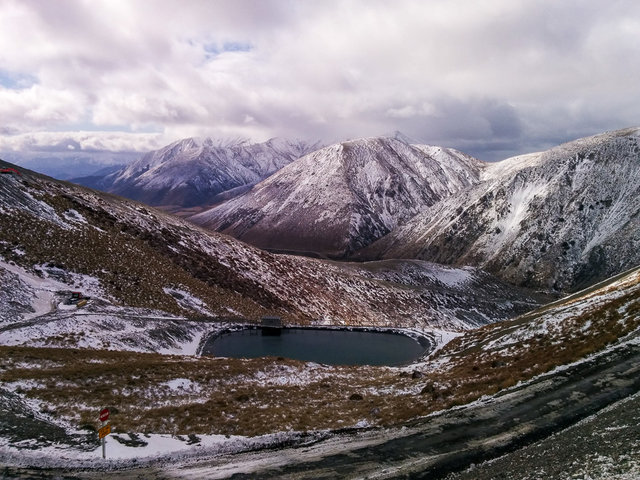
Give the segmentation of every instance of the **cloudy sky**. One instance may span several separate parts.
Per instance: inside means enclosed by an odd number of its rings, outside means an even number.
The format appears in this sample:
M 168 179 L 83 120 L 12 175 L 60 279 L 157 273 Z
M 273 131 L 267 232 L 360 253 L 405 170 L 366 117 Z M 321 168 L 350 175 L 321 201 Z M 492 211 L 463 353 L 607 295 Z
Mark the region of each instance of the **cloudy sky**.
M 328 142 L 400 131 L 424 143 L 454 147 L 488 161 L 543 149 L 570 139 L 640 124 L 640 2 L 633 0 L 582 1 L 506 0 L 307 0 L 85 0 L 0 0 L 0 151 L 42 150 L 142 152 L 188 136 L 242 137 L 260 141 L 277 135 Z

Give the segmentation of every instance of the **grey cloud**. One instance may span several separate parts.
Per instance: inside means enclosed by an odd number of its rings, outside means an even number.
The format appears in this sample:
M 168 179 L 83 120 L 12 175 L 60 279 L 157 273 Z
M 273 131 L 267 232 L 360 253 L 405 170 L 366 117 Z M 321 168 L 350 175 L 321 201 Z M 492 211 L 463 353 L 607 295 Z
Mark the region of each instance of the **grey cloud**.
M 499 0 L 488 2 L 457 0 L 426 2 L 409 0 L 304 2 L 284 0 L 253 1 L 71 2 L 6 2 L 0 5 L 0 69 L 13 75 L 27 75 L 39 84 L 31 96 L 0 88 L 2 127 L 0 136 L 42 130 L 62 130 L 86 117 L 91 130 L 125 124 L 130 131 L 150 126 L 163 132 L 166 140 L 197 134 L 252 136 L 257 140 L 276 135 L 331 141 L 398 130 L 423 141 L 455 147 L 491 161 L 579 136 L 640 123 L 640 49 L 636 48 L 640 32 L 640 4 L 631 0 L 605 3 L 577 1 Z M 135 150 L 145 143 L 131 134 L 120 138 Z M 17 25 L 7 24 L 5 9 L 11 9 Z

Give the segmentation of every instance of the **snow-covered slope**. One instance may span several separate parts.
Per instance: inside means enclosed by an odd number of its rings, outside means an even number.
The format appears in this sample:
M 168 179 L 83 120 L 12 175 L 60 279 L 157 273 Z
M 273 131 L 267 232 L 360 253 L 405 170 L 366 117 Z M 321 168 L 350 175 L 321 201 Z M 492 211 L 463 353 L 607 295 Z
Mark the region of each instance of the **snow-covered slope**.
M 0 259 L 6 265 L 15 265 L 15 271 L 6 272 L 0 267 L 0 276 L 11 288 L 0 291 L 0 304 L 12 304 L 10 322 L 45 316 L 55 295 L 65 295 L 64 290 L 79 289 L 105 305 L 105 314 L 116 315 L 111 306 L 152 309 L 176 316 L 199 317 L 243 317 L 256 320 L 266 314 L 280 315 L 287 321 L 400 326 L 430 325 L 445 328 L 463 328 L 506 318 L 534 307 L 540 302 L 526 292 L 510 289 L 489 275 L 474 269 L 444 271 L 441 267 L 422 262 L 406 264 L 387 261 L 384 268 L 365 265 L 346 265 L 304 258 L 269 254 L 229 237 L 205 230 L 183 220 L 131 201 L 52 179 L 24 170 L 21 175 L 0 175 Z M 0 167 L 11 166 L 1 161 Z M 35 277 L 47 280 L 39 283 Z
M 377 137 L 349 141 L 327 147 L 312 153 L 290 164 L 257 185 L 249 192 L 191 218 L 195 222 L 212 229 L 226 233 L 260 247 L 277 250 L 320 253 L 336 257 L 346 256 L 386 234 L 425 208 L 477 182 L 484 167 L 483 163 L 455 150 L 422 145 L 410 145 L 395 138 Z
M 175 205 L 186 207 L 197 205 L 209 205 L 216 201 L 216 196 L 225 191 L 254 184 L 296 159 L 318 147 L 302 142 L 275 138 L 263 143 L 252 144 L 245 141 L 218 143 L 209 138 L 202 139 L 188 138 L 173 143 L 160 149 L 146 154 L 141 158 L 122 169 L 100 180 L 101 189 L 152 205 Z
M 544 152 L 516 157 L 489 166 L 483 173 L 483 182 L 422 212 L 413 219 L 363 252 L 363 258 L 418 258 L 455 265 L 475 265 L 486 269 L 515 284 L 562 290 L 574 289 L 618 273 L 640 263 L 640 129 L 628 129 L 577 140 Z

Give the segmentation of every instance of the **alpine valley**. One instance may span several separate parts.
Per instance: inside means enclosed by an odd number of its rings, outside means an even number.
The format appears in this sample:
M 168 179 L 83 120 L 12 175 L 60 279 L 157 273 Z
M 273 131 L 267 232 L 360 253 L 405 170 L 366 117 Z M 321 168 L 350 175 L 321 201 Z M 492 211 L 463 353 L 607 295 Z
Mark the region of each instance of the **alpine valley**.
M 496 464 L 517 464 L 519 469 L 501 469 L 501 478 L 637 478 L 640 472 L 637 412 L 640 398 L 640 129 L 632 128 L 581 139 L 547 150 L 488 164 L 451 148 L 416 144 L 401 135 L 355 139 L 328 146 L 278 139 L 257 144 L 191 138 L 176 142 L 102 176 L 66 183 L 0 160 L 0 461 L 5 478 L 62 477 L 171 478 L 492 478 Z M 203 346 L 214 337 L 255 326 L 262 316 L 280 316 L 285 327 L 387 330 L 419 338 L 427 350 L 413 364 L 398 367 L 334 366 L 279 357 L 225 358 L 203 355 Z M 112 412 L 111 459 L 99 460 L 98 412 L 106 406 Z M 580 438 L 567 457 L 558 453 L 578 434 Z

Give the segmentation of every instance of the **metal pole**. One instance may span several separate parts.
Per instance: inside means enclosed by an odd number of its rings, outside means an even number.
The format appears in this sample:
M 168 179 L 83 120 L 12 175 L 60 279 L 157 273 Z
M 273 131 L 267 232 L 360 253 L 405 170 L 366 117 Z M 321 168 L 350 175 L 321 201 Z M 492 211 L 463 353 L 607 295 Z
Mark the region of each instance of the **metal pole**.
M 104 437 L 100 440 L 102 440 L 102 458 L 105 459 L 106 459 L 106 438 Z M 102 422 L 102 426 L 104 427 L 107 423 L 108 422 Z

